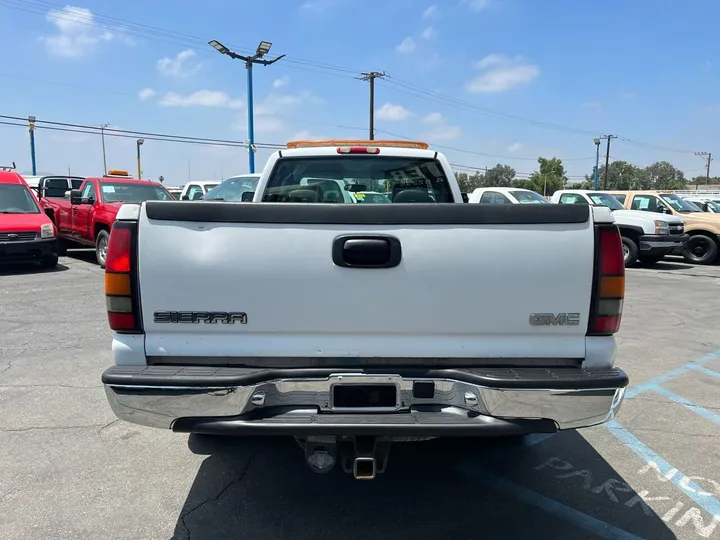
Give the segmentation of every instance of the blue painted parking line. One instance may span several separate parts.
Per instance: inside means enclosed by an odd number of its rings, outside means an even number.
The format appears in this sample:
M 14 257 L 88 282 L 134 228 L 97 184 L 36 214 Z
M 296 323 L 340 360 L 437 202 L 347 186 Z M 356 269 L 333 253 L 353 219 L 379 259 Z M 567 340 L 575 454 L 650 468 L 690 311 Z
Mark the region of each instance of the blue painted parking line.
M 717 424 L 720 424 L 720 416 L 712 412 L 707 409 L 693 403 L 687 399 L 672 392 L 660 386 L 655 386 L 647 388 L 654 392 L 662 395 L 674 402 L 682 405 L 693 412 Z
M 706 492 L 687 476 L 674 467 L 623 427 L 615 419 L 604 425 L 608 430 L 639 457 L 648 464 L 653 463 L 662 476 L 678 487 L 690 498 L 712 516 L 720 516 L 720 501 L 711 494 Z
M 650 380 L 640 384 L 629 387 L 625 394 L 625 399 L 632 399 L 641 393 L 681 375 L 686 373 L 691 370 L 696 369 L 696 367 L 720 359 L 720 350 L 717 350 L 697 360 L 690 362 L 678 368 L 673 369 Z
M 465 462 L 457 468 L 464 473 L 482 483 L 505 492 L 554 516 L 564 520 L 602 538 L 629 540 L 640 540 L 640 537 L 586 514 L 565 505 L 553 499 L 549 498 L 488 472 L 470 462 Z
M 712 376 L 710 377 L 720 378 L 720 372 L 712 370 L 706 367 L 701 365 L 696 365 L 694 364 L 688 367 L 691 369 L 707 375 Z

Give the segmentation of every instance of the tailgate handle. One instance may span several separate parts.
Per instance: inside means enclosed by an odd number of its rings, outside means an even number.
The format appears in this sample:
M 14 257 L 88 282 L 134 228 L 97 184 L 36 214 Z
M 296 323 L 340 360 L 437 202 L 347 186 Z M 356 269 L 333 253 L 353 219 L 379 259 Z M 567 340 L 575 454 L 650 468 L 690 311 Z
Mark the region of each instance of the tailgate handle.
M 366 235 L 362 236 L 350 235 L 344 235 L 335 239 L 333 243 L 332 256 L 335 265 L 348 268 L 392 268 L 398 266 L 402 257 L 401 242 L 395 237 L 387 235 Z

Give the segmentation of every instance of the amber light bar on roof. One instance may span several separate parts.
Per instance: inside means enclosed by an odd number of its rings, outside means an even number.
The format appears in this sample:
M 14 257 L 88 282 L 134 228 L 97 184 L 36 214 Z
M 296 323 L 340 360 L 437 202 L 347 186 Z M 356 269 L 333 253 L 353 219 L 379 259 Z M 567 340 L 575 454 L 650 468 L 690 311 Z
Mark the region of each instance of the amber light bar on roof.
M 293 141 L 286 144 L 287 148 L 337 147 L 350 147 L 354 146 L 389 147 L 423 149 L 428 149 L 429 145 L 423 142 L 415 141 L 389 140 L 309 140 L 305 141 Z

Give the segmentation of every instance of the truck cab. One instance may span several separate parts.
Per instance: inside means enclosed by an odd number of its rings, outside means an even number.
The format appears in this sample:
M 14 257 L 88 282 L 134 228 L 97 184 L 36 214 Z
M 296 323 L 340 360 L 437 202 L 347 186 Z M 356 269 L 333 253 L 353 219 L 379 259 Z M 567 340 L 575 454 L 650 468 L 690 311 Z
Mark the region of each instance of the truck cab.
M 490 187 L 488 188 L 477 188 L 472 192 L 468 198 L 468 203 L 495 204 L 550 204 L 550 201 L 536 192 L 528 189 L 507 187 Z
M 193 181 L 187 183 L 182 190 L 178 198 L 181 200 L 199 200 L 209 191 L 220 184 L 220 181 Z
M 161 184 L 132 178 L 126 171 L 110 170 L 107 176 L 86 178 L 78 189 L 71 189 L 64 198 L 43 197 L 41 201 L 44 210 L 56 226 L 59 238 L 59 250 L 62 254 L 72 247 L 95 247 L 97 263 L 104 269 L 109 235 L 119 209 L 126 202 L 140 202 L 150 200 L 170 201 L 174 199 Z
M 58 265 L 58 255 L 56 231 L 52 221 L 42 211 L 37 197 L 20 174 L 13 171 L 0 171 L 0 263 L 38 261 L 44 268 L 52 268 Z
M 588 204 L 592 206 L 600 206 L 609 208 L 612 212 L 622 236 L 624 259 L 626 267 L 632 265 L 639 261 L 642 265 L 654 265 L 667 255 L 681 251 L 688 238 L 684 231 L 684 222 L 678 217 L 672 215 L 634 210 L 628 210 L 611 194 L 599 191 L 577 190 L 558 190 L 551 196 L 551 201 L 556 204 Z
M 607 191 L 627 209 L 651 213 L 660 213 L 666 216 L 675 216 L 681 218 L 685 225 L 684 230 L 689 236 L 681 252 L 682 256 L 687 262 L 695 264 L 711 264 L 717 260 L 720 249 L 720 215 L 705 213 L 694 204 L 683 199 L 671 191 Z

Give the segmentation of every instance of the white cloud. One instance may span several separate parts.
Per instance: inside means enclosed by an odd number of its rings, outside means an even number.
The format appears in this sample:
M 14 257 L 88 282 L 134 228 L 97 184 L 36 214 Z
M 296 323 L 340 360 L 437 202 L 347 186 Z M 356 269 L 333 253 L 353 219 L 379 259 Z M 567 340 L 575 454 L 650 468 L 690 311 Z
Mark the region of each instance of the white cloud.
M 243 99 L 231 98 L 225 91 L 217 91 L 202 89 L 186 96 L 181 95 L 174 92 L 168 92 L 163 95 L 159 102 L 160 106 L 175 107 L 208 107 L 236 109 L 242 109 L 245 105 Z
M 289 77 L 285 76 L 284 76 L 274 80 L 272 86 L 277 89 L 286 86 L 289 82 Z
M 520 151 L 523 147 L 522 143 L 516 142 L 512 144 L 507 148 L 507 152 L 512 153 L 514 153 Z
M 397 52 L 405 54 L 411 53 L 415 50 L 416 46 L 415 41 L 412 37 L 406 37 L 396 48 Z
M 150 88 L 143 88 L 138 94 L 138 98 L 142 101 L 147 101 L 153 98 L 157 95 L 156 91 Z
M 425 9 L 425 10 L 422 15 L 423 18 L 426 19 L 434 17 L 437 13 L 437 7 L 436 5 L 432 5 Z
M 198 63 L 194 65 L 188 65 L 188 61 L 194 58 L 197 54 L 192 50 L 188 49 L 180 52 L 173 58 L 165 57 L 158 60 L 156 66 L 159 72 L 165 75 L 172 76 L 188 76 L 194 74 L 201 68 L 202 64 Z
M 422 138 L 428 141 L 444 141 L 458 139 L 461 135 L 461 128 L 455 125 L 445 124 L 443 125 L 439 125 L 428 131 L 422 135 Z
M 380 108 L 376 109 L 375 114 L 376 118 L 380 120 L 395 121 L 401 121 L 407 119 L 411 114 L 411 112 L 402 106 L 389 103 L 385 103 Z
M 263 115 L 255 115 L 254 120 L 254 128 L 257 133 L 277 133 L 286 130 L 287 127 L 283 120 L 275 116 Z
M 45 44 L 48 54 L 68 58 L 86 56 L 93 53 L 97 45 L 104 42 L 108 42 L 114 39 L 116 35 L 108 30 L 95 25 L 93 13 L 89 9 L 70 6 L 66 6 L 59 10 L 50 10 L 45 18 L 56 27 L 58 33 L 40 37 L 41 41 Z
M 597 101 L 592 101 L 590 102 L 586 102 L 582 104 L 582 108 L 596 110 L 602 109 L 602 103 Z
M 621 94 L 621 98 L 624 99 L 632 99 L 636 97 L 636 94 L 633 92 L 625 92 Z
M 474 93 L 494 93 L 506 91 L 516 86 L 528 84 L 539 75 L 539 67 L 519 56 L 511 57 L 501 54 L 490 54 L 476 63 L 476 68 L 484 71 L 467 85 L 467 90 Z
M 490 6 L 492 0 L 463 0 L 461 4 L 467 5 L 472 11 L 477 12 L 482 11 Z
M 428 26 L 421 34 L 421 37 L 426 40 L 430 40 L 436 36 L 436 32 L 432 26 Z
M 275 115 L 282 112 L 312 103 L 322 103 L 322 100 L 309 92 L 302 92 L 298 94 L 283 94 L 271 93 L 266 96 L 264 100 L 255 107 L 255 113 L 262 115 Z
M 433 112 L 428 114 L 421 119 L 421 122 L 428 124 L 437 124 L 443 122 L 443 117 L 441 113 L 437 112 Z

